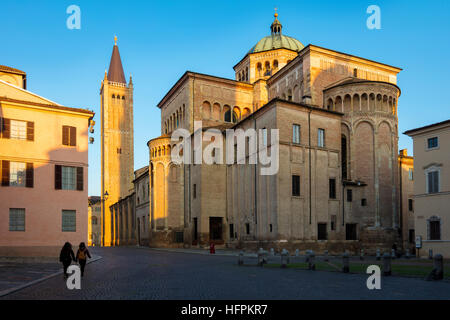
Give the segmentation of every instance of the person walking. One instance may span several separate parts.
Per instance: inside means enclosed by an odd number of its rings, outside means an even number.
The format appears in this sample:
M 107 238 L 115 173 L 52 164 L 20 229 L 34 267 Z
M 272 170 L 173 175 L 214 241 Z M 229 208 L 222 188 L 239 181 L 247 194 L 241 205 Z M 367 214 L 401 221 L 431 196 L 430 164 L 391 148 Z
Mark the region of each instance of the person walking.
M 78 261 L 80 265 L 81 273 L 82 278 L 84 275 L 84 271 L 87 259 L 87 258 L 91 258 L 91 256 L 88 249 L 86 247 L 84 242 L 81 242 L 78 249 L 76 257 L 76 261 Z
M 71 263 L 71 262 L 76 260 L 72 249 L 72 245 L 68 242 L 66 242 L 61 250 L 59 260 L 63 265 L 64 274 L 64 278 L 68 278 L 67 270 Z

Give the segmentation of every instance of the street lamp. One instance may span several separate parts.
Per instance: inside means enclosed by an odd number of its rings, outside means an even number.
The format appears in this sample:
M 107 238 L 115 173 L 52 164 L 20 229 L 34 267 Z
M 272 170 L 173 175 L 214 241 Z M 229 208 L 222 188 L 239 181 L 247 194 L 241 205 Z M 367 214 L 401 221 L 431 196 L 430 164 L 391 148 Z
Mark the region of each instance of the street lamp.
M 107 191 L 106 190 L 103 196 L 103 201 L 106 201 L 107 200 L 109 195 Z
M 102 226 L 101 227 L 102 233 L 101 238 L 102 236 L 102 244 L 104 247 L 104 237 L 105 229 L 104 231 L 105 224 L 104 226 L 105 210 L 105 201 L 108 199 L 109 195 L 107 191 L 105 191 L 101 200 L 102 202 L 102 213 L 101 222 Z

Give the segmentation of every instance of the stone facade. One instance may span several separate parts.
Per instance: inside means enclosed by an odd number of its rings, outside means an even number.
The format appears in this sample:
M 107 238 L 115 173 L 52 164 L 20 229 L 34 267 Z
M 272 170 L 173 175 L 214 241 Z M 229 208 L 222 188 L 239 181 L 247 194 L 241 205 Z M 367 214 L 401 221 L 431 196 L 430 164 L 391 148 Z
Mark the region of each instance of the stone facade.
M 134 187 L 132 182 L 133 178 L 134 166 L 133 123 L 133 86 L 131 76 L 127 85 L 124 77 L 122 65 L 117 45 L 117 42 L 114 46 L 109 70 L 105 75 L 100 87 L 101 107 L 101 182 L 102 204 L 102 245 L 107 246 L 115 245 L 114 239 L 119 239 L 120 235 L 116 234 L 118 222 L 115 220 L 118 214 L 111 214 L 110 207 L 121 199 L 124 199 L 132 194 Z
M 100 246 L 102 237 L 101 228 L 102 224 L 101 221 L 101 197 L 95 196 L 90 196 L 88 199 L 88 246 Z
M 149 242 L 149 232 L 150 226 L 149 222 L 150 218 L 150 211 L 149 178 L 148 165 L 135 171 L 134 187 L 136 219 L 137 219 L 136 226 L 136 241 L 138 245 L 148 246 Z
M 449 209 L 450 197 L 450 120 L 441 122 L 420 128 L 410 130 L 404 133 L 413 138 L 415 174 L 414 177 L 414 202 L 415 234 L 422 239 L 422 248 L 417 252 L 421 256 L 428 256 L 429 249 L 433 250 L 433 254 L 440 254 L 445 258 L 450 258 L 450 213 Z

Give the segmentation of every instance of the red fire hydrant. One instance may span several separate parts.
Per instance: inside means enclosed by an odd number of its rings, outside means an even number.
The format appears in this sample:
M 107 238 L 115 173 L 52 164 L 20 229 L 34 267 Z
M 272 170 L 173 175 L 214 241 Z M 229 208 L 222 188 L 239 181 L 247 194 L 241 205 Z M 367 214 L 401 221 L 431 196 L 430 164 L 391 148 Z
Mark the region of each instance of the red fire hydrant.
M 210 254 L 215 254 L 215 247 L 214 243 L 211 243 L 210 246 Z

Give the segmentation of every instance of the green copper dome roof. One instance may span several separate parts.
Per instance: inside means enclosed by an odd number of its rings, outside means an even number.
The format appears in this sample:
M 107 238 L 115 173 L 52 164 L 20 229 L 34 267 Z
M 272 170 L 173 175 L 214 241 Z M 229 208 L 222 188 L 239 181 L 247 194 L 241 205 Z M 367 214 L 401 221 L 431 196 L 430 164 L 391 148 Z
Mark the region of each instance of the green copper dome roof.
M 264 51 L 284 48 L 298 52 L 304 48 L 304 45 L 298 40 L 294 38 L 287 36 L 279 34 L 267 36 L 263 38 L 253 47 L 251 49 L 248 53 L 255 53 Z
M 304 45 L 298 40 L 294 38 L 288 36 L 282 35 L 282 25 L 278 19 L 277 20 L 278 14 L 276 13 L 274 14 L 275 19 L 270 27 L 271 31 L 271 35 L 263 38 L 247 53 L 254 53 L 261 52 L 269 50 L 280 49 L 282 48 L 292 50 L 297 52 L 303 49 Z

